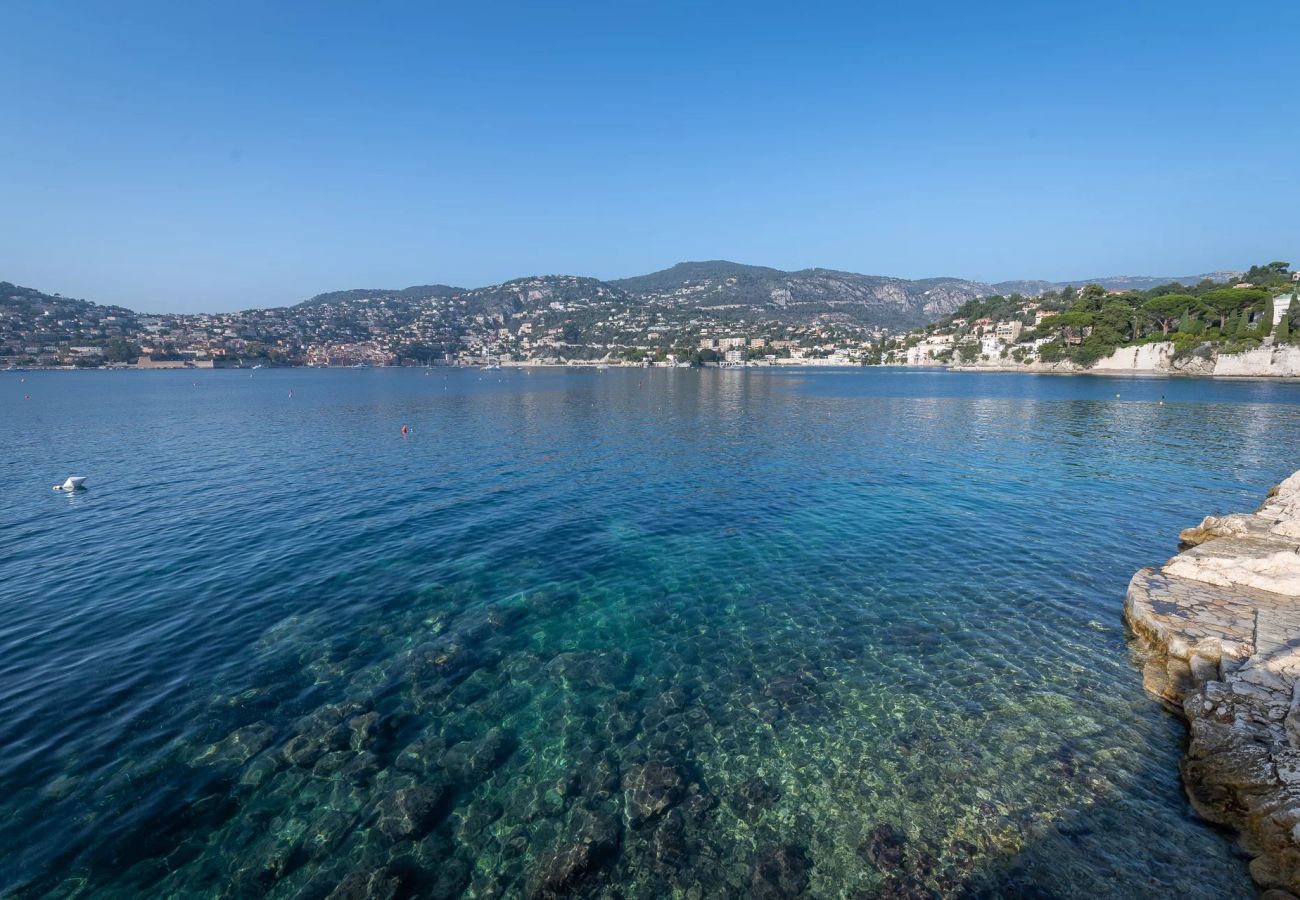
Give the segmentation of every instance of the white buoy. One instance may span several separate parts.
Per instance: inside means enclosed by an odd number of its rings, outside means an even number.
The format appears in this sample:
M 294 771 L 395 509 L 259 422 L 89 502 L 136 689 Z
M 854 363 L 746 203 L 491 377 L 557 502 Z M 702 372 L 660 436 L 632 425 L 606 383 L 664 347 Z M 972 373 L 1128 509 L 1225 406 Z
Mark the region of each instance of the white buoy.
M 65 491 L 69 492 L 84 488 L 84 483 L 86 480 L 86 476 L 69 476 L 62 485 L 54 485 L 53 489 L 57 491 Z

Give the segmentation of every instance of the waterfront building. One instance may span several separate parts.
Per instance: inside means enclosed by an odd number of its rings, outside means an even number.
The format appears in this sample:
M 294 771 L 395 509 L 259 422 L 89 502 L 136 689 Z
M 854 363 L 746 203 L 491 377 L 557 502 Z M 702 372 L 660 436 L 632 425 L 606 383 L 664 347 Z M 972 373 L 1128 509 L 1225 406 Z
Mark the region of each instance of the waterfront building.
M 1006 322 L 999 322 L 995 328 L 995 335 L 1001 340 L 1009 344 L 1017 341 L 1022 333 L 1024 328 L 1023 323 L 1017 320 Z

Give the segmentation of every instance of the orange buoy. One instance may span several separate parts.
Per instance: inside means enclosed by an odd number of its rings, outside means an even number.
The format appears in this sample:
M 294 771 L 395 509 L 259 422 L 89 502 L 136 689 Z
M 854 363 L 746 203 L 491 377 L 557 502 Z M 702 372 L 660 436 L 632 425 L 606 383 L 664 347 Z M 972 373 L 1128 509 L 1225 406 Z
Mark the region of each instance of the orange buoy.
M 408 434 L 408 429 L 407 425 L 403 424 L 401 430 L 401 432 L 404 436 Z

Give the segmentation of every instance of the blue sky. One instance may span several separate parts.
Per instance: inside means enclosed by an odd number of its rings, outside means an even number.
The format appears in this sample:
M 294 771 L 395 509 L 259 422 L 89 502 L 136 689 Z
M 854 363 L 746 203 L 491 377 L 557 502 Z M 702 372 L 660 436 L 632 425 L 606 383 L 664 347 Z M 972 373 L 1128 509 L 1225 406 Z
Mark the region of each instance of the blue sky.
M 218 310 L 291 303 L 324 290 L 440 282 L 471 287 L 534 273 L 575 273 L 610 278 L 652 271 L 686 259 L 724 258 L 785 268 L 820 266 L 909 277 L 1074 278 L 1117 273 L 1182 274 L 1299 257 L 1300 5 L 1289 3 L 1040 3 L 556 3 L 543 5 L 402 3 L 7 3 L 0 60 L 0 280 L 150 310 Z

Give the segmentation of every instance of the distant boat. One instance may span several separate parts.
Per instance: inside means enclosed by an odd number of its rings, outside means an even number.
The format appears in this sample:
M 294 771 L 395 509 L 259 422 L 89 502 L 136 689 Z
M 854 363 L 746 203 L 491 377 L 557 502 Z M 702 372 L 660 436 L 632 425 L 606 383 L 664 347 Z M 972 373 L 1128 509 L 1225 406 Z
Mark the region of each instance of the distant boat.
M 60 485 L 53 485 L 54 491 L 65 491 L 69 492 L 84 488 L 84 483 L 86 480 L 86 476 L 70 476 Z
M 257 364 L 252 367 L 252 369 L 256 370 L 265 368 L 263 367 L 265 366 L 261 364 Z
M 496 370 L 502 369 L 498 363 L 490 363 L 481 367 L 483 371 Z
M 351 366 L 351 368 L 356 369 L 364 369 L 370 367 L 365 363 L 356 363 Z

